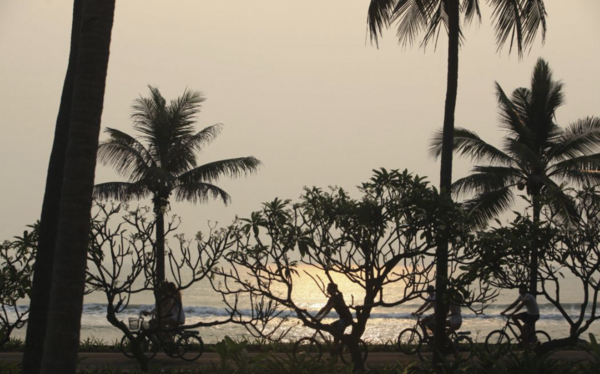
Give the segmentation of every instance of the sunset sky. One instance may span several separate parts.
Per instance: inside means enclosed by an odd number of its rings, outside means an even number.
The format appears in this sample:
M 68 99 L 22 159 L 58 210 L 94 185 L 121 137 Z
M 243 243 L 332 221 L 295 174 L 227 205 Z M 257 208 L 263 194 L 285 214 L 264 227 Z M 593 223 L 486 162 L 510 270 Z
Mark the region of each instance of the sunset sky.
M 200 0 L 117 0 L 102 124 L 134 134 L 129 116 L 133 99 L 148 95 L 147 84 L 157 86 L 168 100 L 181 95 L 186 88 L 201 91 L 207 98 L 197 122 L 198 129 L 217 123 L 224 123 L 223 133 L 200 155 L 199 162 L 253 155 L 265 163 L 258 173 L 247 178 L 220 181 L 219 185 L 232 195 L 233 203 L 226 207 L 217 200 L 205 205 L 172 204 L 172 212 L 183 218 L 182 232 L 191 237 L 198 230 L 207 230 L 207 220 L 228 224 L 237 215 L 244 217 L 276 197 L 297 199 L 304 186 L 341 186 L 357 196 L 355 186 L 370 178 L 372 168 L 403 169 L 425 176 L 437 187 L 440 164 L 427 154 L 431 135 L 442 126 L 446 81 L 446 37 L 441 37 L 437 48 L 399 47 L 393 28 L 385 32 L 378 49 L 370 44 L 366 28 L 367 0 L 260 0 L 246 1 Z M 39 218 L 50 151 L 68 57 L 72 10 L 72 0 L 0 0 L 0 123 L 2 127 L 0 203 L 0 240 L 10 239 Z M 564 81 L 566 104 L 557 112 L 557 122 L 563 126 L 585 116 L 600 116 L 600 0 L 546 0 L 549 28 L 544 46 L 540 37 L 522 60 L 507 49 L 497 52 L 491 20 L 491 11 L 482 0 L 482 23 L 464 29 L 466 41 L 461 49 L 456 125 L 473 130 L 488 141 L 499 145 L 501 135 L 493 82 L 497 81 L 508 93 L 520 86 L 529 86 L 534 63 L 540 56 L 548 61 L 556 79 Z M 98 165 L 96 182 L 121 180 L 110 168 Z M 467 160 L 455 159 L 454 179 L 466 175 L 471 165 Z

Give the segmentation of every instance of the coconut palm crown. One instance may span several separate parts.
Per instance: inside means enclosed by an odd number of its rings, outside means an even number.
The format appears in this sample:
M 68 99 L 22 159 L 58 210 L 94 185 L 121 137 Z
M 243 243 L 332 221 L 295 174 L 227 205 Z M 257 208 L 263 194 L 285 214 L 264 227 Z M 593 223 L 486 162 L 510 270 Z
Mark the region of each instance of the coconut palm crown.
M 222 125 L 218 124 L 207 127 L 197 133 L 194 128 L 195 117 L 200 111 L 200 104 L 205 100 L 200 92 L 185 90 L 182 96 L 167 103 L 157 88 L 149 86 L 150 94 L 148 98 L 141 97 L 135 100 L 132 106 L 133 112 L 131 116 L 134 123 L 134 129 L 140 134 L 138 138 L 116 129 L 106 128 L 109 139 L 100 143 L 97 155 L 99 163 L 111 166 L 121 175 L 127 178 L 127 182 L 112 182 L 99 184 L 94 187 L 94 197 L 100 199 L 115 199 L 123 201 L 152 197 L 155 213 L 157 217 L 156 236 L 156 253 L 157 259 L 156 282 L 164 281 L 164 214 L 172 195 L 176 201 L 205 202 L 210 198 L 221 199 L 226 205 L 231 199 L 228 193 L 214 184 L 223 176 L 236 177 L 255 172 L 262 163 L 252 156 L 217 161 L 198 166 L 197 161 L 198 155 L 220 132 Z
M 559 81 L 554 81 L 549 66 L 543 59 L 538 59 L 531 80 L 531 88 L 518 88 L 508 97 L 497 82 L 496 89 L 502 127 L 507 131 L 500 149 L 487 143 L 472 131 L 456 127 L 454 135 L 454 151 L 477 162 L 484 161 L 488 164 L 474 166 L 471 174 L 454 182 L 452 188 L 454 195 L 471 194 L 476 195 L 464 203 L 467 209 L 471 211 L 479 224 L 483 224 L 507 209 L 514 201 L 514 187 L 527 193 L 532 199 L 534 210 L 534 220 L 538 221 L 542 204 L 547 204 L 567 222 L 577 217 L 571 200 L 562 187 L 562 182 L 572 182 L 580 185 L 588 183 L 595 185 L 600 181 L 600 118 L 590 117 L 579 120 L 564 129 L 556 124 L 556 110 L 564 103 L 563 84 Z M 441 133 L 437 133 L 430 148 L 437 157 L 441 150 Z
M 496 88 L 502 127 L 507 131 L 500 149 L 485 142 L 474 132 L 461 128 L 456 128 L 454 134 L 453 151 L 478 162 L 485 161 L 485 165 L 475 165 L 471 174 L 453 183 L 452 190 L 455 195 L 472 194 L 476 195 L 466 201 L 465 205 L 479 225 L 483 226 L 491 219 L 507 209 L 514 201 L 514 188 L 526 191 L 533 207 L 533 222 L 538 223 L 543 205 L 547 206 L 568 224 L 577 219 L 577 212 L 571 197 L 565 192 L 562 184 L 566 182 L 597 185 L 600 180 L 600 118 L 590 117 L 579 120 L 565 128 L 556 125 L 556 111 L 564 102 L 563 83 L 553 80 L 550 68 L 544 60 L 538 59 L 531 80 L 531 88 L 517 88 L 509 99 L 497 82 Z M 535 295 L 537 286 L 539 249 L 532 238 L 530 252 L 529 292 Z M 442 134 L 438 133 L 434 138 L 431 149 L 435 156 L 441 153 Z

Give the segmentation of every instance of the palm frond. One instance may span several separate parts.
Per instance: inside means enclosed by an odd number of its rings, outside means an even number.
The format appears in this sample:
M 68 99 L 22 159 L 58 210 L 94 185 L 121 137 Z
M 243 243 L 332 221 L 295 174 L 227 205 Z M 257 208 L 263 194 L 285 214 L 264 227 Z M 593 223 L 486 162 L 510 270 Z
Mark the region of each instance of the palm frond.
M 513 186 L 524 179 L 524 177 L 519 169 L 509 167 L 493 166 L 475 166 L 471 174 L 454 182 L 452 186 L 452 194 L 457 197 L 471 193 L 478 194 Z
M 555 214 L 559 217 L 564 224 L 571 226 L 579 219 L 579 213 L 577 209 L 576 204 L 573 198 L 564 192 L 562 188 L 549 178 L 543 178 L 544 188 L 544 195 L 547 196 L 547 203 Z
M 437 47 L 437 42 L 439 38 L 439 34 L 443 26 L 447 34 L 449 29 L 448 22 L 449 24 L 449 17 L 445 7 L 446 3 L 443 1 L 433 1 L 428 4 L 430 6 L 427 12 L 429 14 L 428 21 L 428 27 L 423 38 L 420 46 L 424 48 L 428 45 L 430 41 L 435 40 L 434 46 Z M 459 36 L 462 37 L 462 34 L 459 28 Z
M 527 104 L 519 102 L 515 103 L 510 99 L 508 97 L 498 82 L 496 82 L 496 97 L 500 111 L 500 125 L 510 133 L 504 138 L 514 139 L 531 145 L 531 141 L 535 136 L 527 126 L 527 118 L 524 114 L 523 106 Z M 513 98 L 515 98 L 515 92 L 521 92 L 520 94 L 524 99 L 526 94 L 521 90 L 516 90 L 513 93 Z
M 492 5 L 493 9 L 492 18 L 496 34 L 496 42 L 499 52 L 510 38 L 509 52 L 511 52 L 514 44 L 516 41 L 519 57 L 522 58 L 523 52 L 523 34 L 521 1 L 517 0 L 489 0 L 488 2 Z
M 247 157 L 239 158 L 217 161 L 205 164 L 184 173 L 177 177 L 177 185 L 184 185 L 189 183 L 210 182 L 218 181 L 222 176 L 237 177 L 256 172 L 259 167 L 262 163 L 257 159 L 251 156 Z
M 463 156 L 469 157 L 475 162 L 485 160 L 493 164 L 512 165 L 513 161 L 511 157 L 505 153 L 481 139 L 475 132 L 462 128 L 454 128 L 454 136 L 453 151 Z M 430 147 L 430 153 L 436 158 L 441 155 L 443 138 L 443 131 L 439 130 L 433 137 Z
M 464 203 L 465 208 L 473 218 L 476 225 L 480 227 L 484 227 L 488 221 L 505 211 L 514 203 L 514 196 L 510 187 L 508 186 L 503 188 L 483 193 L 478 195 L 474 198 L 466 201 Z
M 173 138 L 183 137 L 193 133 L 193 125 L 195 121 L 195 117 L 200 111 L 201 106 L 200 104 L 206 100 L 199 91 L 188 90 L 186 89 L 182 95 L 171 101 L 168 110 L 170 119 L 169 123 L 174 127 L 173 132 Z
M 112 182 L 107 183 L 103 183 L 95 185 L 93 191 L 93 198 L 101 200 L 113 199 L 121 201 L 128 201 L 132 199 L 141 199 L 150 195 L 151 193 L 143 183 Z
M 195 122 L 194 118 L 200 111 L 201 103 L 207 100 L 200 91 L 188 90 L 187 88 L 180 97 L 172 100 L 169 106 L 169 111 L 172 118 L 180 124 L 179 128 L 187 130 L 191 133 L 193 128 L 189 127 Z
M 197 182 L 187 182 L 189 183 L 182 184 L 174 188 L 173 191 L 176 201 L 188 201 L 194 203 L 207 203 L 210 197 L 214 199 L 221 199 L 226 206 L 231 200 L 230 196 L 225 191 L 218 187 L 209 183 Z
M 590 154 L 599 150 L 600 146 L 600 118 L 594 117 L 589 117 L 581 119 L 570 125 L 564 130 L 556 140 L 553 145 L 548 151 L 548 155 L 549 159 L 560 160 L 564 160 Z
M 179 175 L 193 168 L 197 165 L 197 155 L 203 151 L 204 146 L 212 142 L 221 131 L 222 126 L 220 123 L 206 128 L 191 136 L 178 136 L 169 148 L 166 155 L 167 165 L 164 166 L 174 174 Z
M 476 16 L 477 18 L 481 23 L 481 13 L 479 5 L 479 0 L 463 0 L 462 6 L 461 6 L 464 11 L 465 15 L 465 23 L 470 24 Z
M 401 45 L 413 44 L 421 32 L 430 28 L 432 24 L 432 19 L 436 9 L 438 8 L 437 4 L 440 0 L 398 0 L 396 5 L 392 11 L 392 15 L 390 19 L 390 23 L 397 23 L 398 26 L 396 34 Z
M 134 181 L 140 178 L 143 173 L 155 163 L 151 155 L 141 143 L 131 136 L 119 130 L 108 128 L 104 131 L 109 134 L 109 139 L 100 143 L 98 147 L 97 158 L 100 163 L 114 167 L 118 174 L 128 177 L 130 181 Z
M 563 85 L 560 81 L 553 81 L 552 72 L 547 62 L 540 58 L 537 61 L 532 75 L 531 84 L 531 91 L 530 110 L 528 114 L 529 127 L 538 137 L 540 142 L 545 142 L 548 134 L 553 130 L 555 126 L 554 122 L 556 110 L 564 103 L 564 96 L 562 91 Z
M 520 119 L 523 121 L 527 119 L 530 113 L 531 99 L 532 94 L 530 89 L 522 87 L 515 89 L 512 93 L 510 102 L 513 106 L 513 110 L 516 111 Z
M 566 159 L 550 166 L 548 169 L 547 173 L 549 177 L 558 178 L 577 183 L 581 186 L 588 184 L 596 184 L 600 183 L 600 154 L 591 154 L 593 155 L 588 155 L 576 157 L 570 159 Z
M 371 42 L 376 44 L 378 47 L 378 38 L 382 33 L 382 29 L 389 27 L 390 21 L 392 17 L 393 10 L 396 4 L 397 0 L 371 0 L 368 10 L 367 21 L 367 26 L 369 33 Z
M 542 171 L 546 169 L 546 163 L 541 154 L 527 144 L 525 144 L 517 140 L 507 137 L 504 141 L 504 147 L 507 153 L 511 156 L 515 163 L 522 170 L 530 173 Z
M 500 117 L 502 127 L 509 131 L 509 137 L 525 141 L 532 138 L 532 133 L 527 127 L 525 119 L 522 114 L 521 103 L 518 107 L 507 95 L 497 81 L 496 84 L 496 94 L 499 107 Z
M 151 134 L 153 128 L 154 128 L 158 118 L 165 111 L 166 105 L 166 101 L 158 89 L 149 85 L 148 87 L 150 91 L 150 97 L 146 98 L 141 96 L 135 100 L 132 105 L 132 111 L 131 118 L 134 123 L 134 128 L 139 131 L 146 134 Z
M 222 130 L 223 126 L 222 124 L 216 124 L 205 128 L 186 140 L 185 142 L 187 146 L 193 147 L 197 152 L 202 152 L 205 145 L 209 144 L 219 135 Z
M 567 170 L 560 173 L 553 174 L 552 177 L 559 177 L 568 181 L 580 187 L 584 186 L 591 185 L 595 186 L 600 185 L 600 170 Z
M 510 39 L 509 52 L 511 52 L 515 44 L 518 51 L 519 58 L 522 58 L 524 50 L 532 45 L 540 27 L 542 31 L 542 41 L 545 41 L 546 27 L 546 12 L 544 7 L 543 0 L 487 0 L 494 7 L 492 17 L 496 34 L 496 42 L 499 52 Z
M 523 28 L 524 36 L 523 45 L 524 47 L 532 45 L 537 35 L 537 31 L 541 28 L 542 38 L 542 43 L 544 43 L 546 34 L 547 26 L 546 20 L 547 14 L 543 0 L 527 0 L 523 8 L 523 12 L 525 20 L 523 23 L 524 27 Z

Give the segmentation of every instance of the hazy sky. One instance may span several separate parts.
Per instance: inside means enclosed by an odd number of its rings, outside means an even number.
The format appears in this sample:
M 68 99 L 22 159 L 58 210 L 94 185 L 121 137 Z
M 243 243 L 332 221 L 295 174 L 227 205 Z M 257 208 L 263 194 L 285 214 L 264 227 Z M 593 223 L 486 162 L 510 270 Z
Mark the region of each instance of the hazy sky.
M 258 0 L 246 1 L 200 0 L 117 0 L 102 126 L 114 127 L 133 134 L 129 109 L 135 97 L 148 95 L 147 84 L 156 85 L 167 99 L 178 97 L 186 88 L 202 91 L 207 98 L 198 120 L 198 129 L 217 123 L 224 123 L 224 131 L 201 155 L 200 162 L 251 155 L 265 162 L 258 175 L 218 183 L 234 198 L 228 208 L 216 200 L 205 205 L 173 204 L 172 211 L 183 218 L 182 231 L 189 236 L 207 228 L 207 219 L 227 224 L 237 215 L 244 216 L 276 197 L 297 199 L 304 186 L 340 186 L 352 191 L 377 168 L 406 169 L 428 177 L 437 186 L 440 165 L 426 152 L 433 132 L 441 127 L 445 94 L 446 38 L 441 38 L 437 49 L 402 48 L 396 43 L 395 30 L 387 30 L 378 49 L 368 43 L 365 21 L 369 0 Z M 39 218 L 49 156 L 68 56 L 72 9 L 72 0 L 0 0 L 0 123 L 3 129 L 0 157 L 2 163 L 0 240 L 11 238 Z M 493 81 L 498 81 L 507 92 L 528 84 L 535 61 L 541 56 L 549 62 L 556 78 L 565 82 L 566 104 L 558 113 L 558 123 L 564 125 L 585 116 L 600 115 L 600 42 L 600 0 L 545 0 L 549 16 L 547 40 L 543 47 L 539 38 L 529 54 L 519 61 L 516 54 L 496 51 L 489 7 L 483 6 L 482 24 L 465 29 L 466 42 L 461 49 L 456 125 L 472 129 L 488 141 L 498 144 L 501 137 Z M 120 179 L 109 168 L 97 166 L 97 183 Z M 454 179 L 466 175 L 470 165 L 467 160 L 455 160 Z

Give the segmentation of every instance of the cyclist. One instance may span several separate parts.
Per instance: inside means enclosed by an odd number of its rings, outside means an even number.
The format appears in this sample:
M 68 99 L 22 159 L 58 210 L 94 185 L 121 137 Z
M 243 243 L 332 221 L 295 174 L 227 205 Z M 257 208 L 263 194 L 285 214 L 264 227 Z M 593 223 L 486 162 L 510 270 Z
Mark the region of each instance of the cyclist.
M 181 294 L 173 282 L 165 281 L 161 283 L 159 290 L 159 295 L 161 300 L 151 312 L 143 311 L 142 314 L 153 316 L 149 323 L 151 328 L 155 329 L 160 327 L 161 330 L 171 328 L 185 323 L 185 315 L 183 310 Z M 172 335 L 167 332 L 162 332 L 163 338 L 166 340 L 172 339 Z
M 507 308 L 500 314 L 504 316 L 510 310 L 516 307 L 516 308 L 509 316 L 521 331 L 522 339 L 523 342 L 529 342 L 531 338 L 531 343 L 536 343 L 535 330 L 535 322 L 540 318 L 539 307 L 535 298 L 532 294 L 528 293 L 528 289 L 526 285 L 521 285 L 519 288 L 519 296 L 516 301 Z M 518 314 L 516 313 L 523 308 L 524 305 L 526 307 L 526 311 Z M 522 325 L 520 321 L 524 322 Z
M 462 317 L 460 305 L 454 301 L 451 300 L 449 304 L 449 313 L 448 317 L 446 321 L 447 331 L 448 336 L 449 336 L 460 328 L 462 324 Z
M 430 285 L 426 289 L 428 296 L 423 304 L 414 312 L 410 314 L 414 315 L 422 315 L 422 314 L 435 306 L 435 290 L 434 286 Z M 419 321 L 419 325 L 423 332 L 425 337 L 429 336 L 427 330 L 429 329 L 433 332 L 435 324 L 435 318 L 433 313 L 424 317 Z
M 166 297 L 170 299 L 171 304 L 170 308 L 166 314 L 165 318 L 162 322 L 167 325 L 172 326 L 181 325 L 185 324 L 185 314 L 183 309 L 182 300 L 182 296 L 175 283 L 169 281 L 166 286 Z
M 332 334 L 334 337 L 334 347 L 337 347 L 346 328 L 353 323 L 353 318 L 349 308 L 344 301 L 343 295 L 339 290 L 337 284 L 333 283 L 329 283 L 327 287 L 326 291 L 329 296 L 329 298 L 325 306 L 319 311 L 315 317 L 318 322 L 329 313 L 333 308 L 339 316 L 339 319 L 331 324 L 332 330 Z

